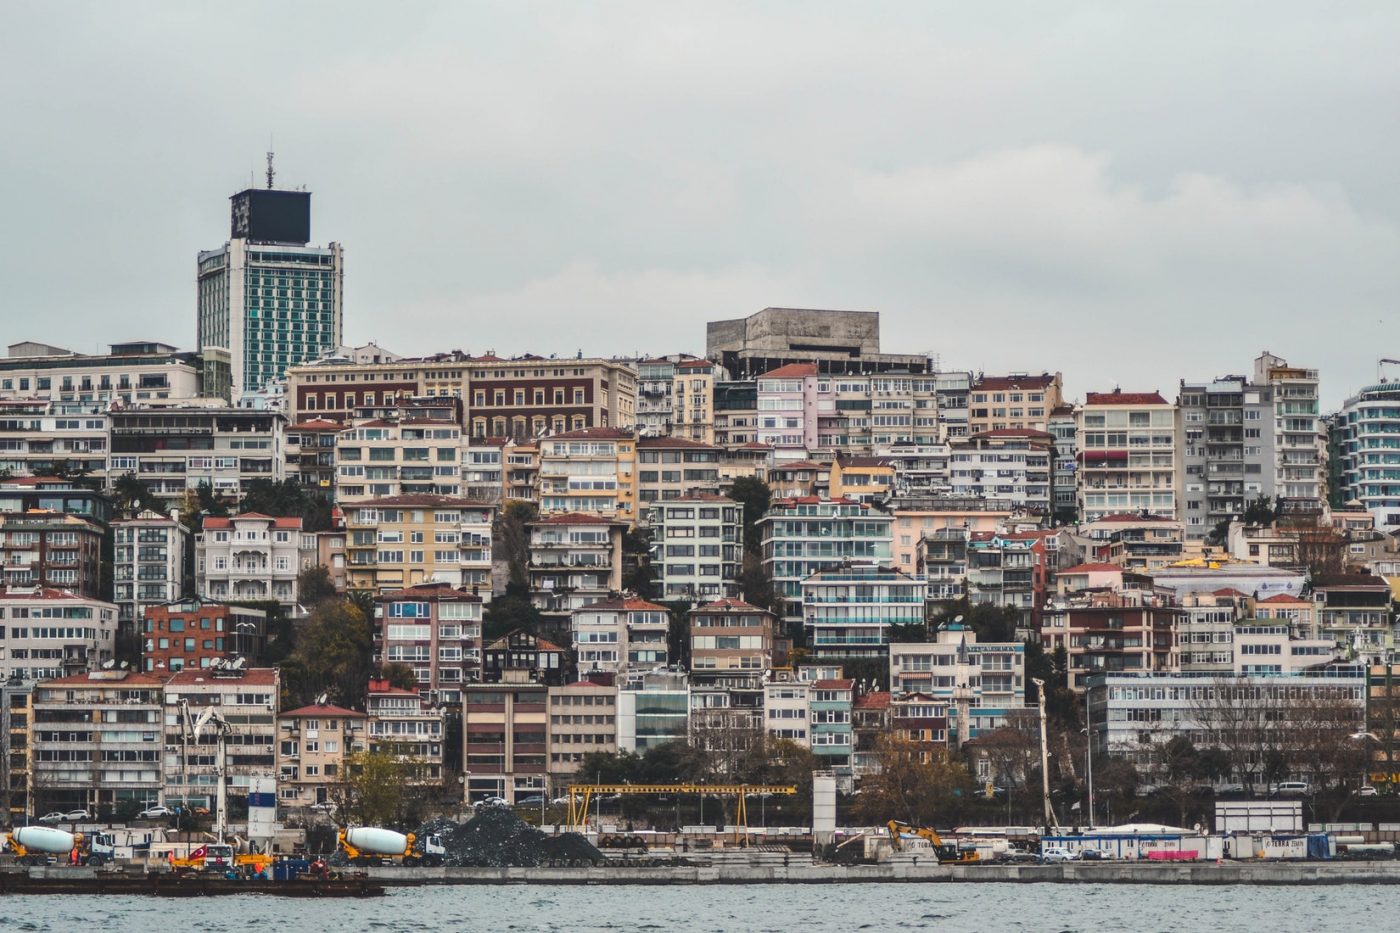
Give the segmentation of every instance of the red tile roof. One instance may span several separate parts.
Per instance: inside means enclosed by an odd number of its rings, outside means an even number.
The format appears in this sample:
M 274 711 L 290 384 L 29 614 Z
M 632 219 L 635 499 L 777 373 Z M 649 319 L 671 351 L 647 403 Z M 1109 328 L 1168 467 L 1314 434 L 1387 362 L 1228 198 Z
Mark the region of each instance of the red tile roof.
M 1302 604 L 1311 605 L 1310 601 L 1285 593 L 1280 593 L 1257 601 L 1260 604 Z
M 853 704 L 855 709 L 887 709 L 891 706 L 892 694 L 887 691 L 875 691 L 857 696 Z
M 355 711 L 331 704 L 314 704 L 287 711 L 279 714 L 279 718 L 353 718 L 360 719 L 367 718 L 365 713 Z
M 774 473 L 794 471 L 814 471 L 828 468 L 826 466 L 809 461 L 794 461 L 790 462 L 777 463 L 772 467 L 770 472 Z
M 403 599 L 428 600 L 444 600 L 460 602 L 482 602 L 482 596 L 472 594 L 469 590 L 457 588 L 446 582 L 424 582 L 399 589 L 382 591 L 376 599 L 380 602 L 391 602 Z
M 65 590 L 50 588 L 42 588 L 37 591 L 31 586 L 20 586 L 10 587 L 0 586 L 0 599 L 11 600 L 18 599 L 35 600 L 78 600 L 96 602 L 101 602 L 94 598 L 90 599 Z
M 583 606 L 577 611 L 600 610 L 635 611 L 667 611 L 666 607 L 632 596 L 627 597 L 604 599 Z
M 1109 393 L 1097 393 L 1091 392 L 1086 394 L 1085 405 L 1165 405 L 1169 403 L 1157 392 L 1135 393 L 1127 393 L 1116 391 Z
M 341 423 L 322 419 L 313 419 L 286 426 L 286 431 L 309 431 L 330 430 L 339 431 L 345 427 Z
M 200 668 L 187 668 L 170 675 L 166 687 L 188 686 L 198 684 L 220 684 L 232 686 L 239 686 L 243 685 L 272 687 L 277 685 L 279 671 L 275 668 L 249 668 L 236 675 L 216 676 L 211 670 Z
M 837 690 L 851 690 L 854 686 L 854 680 L 850 679 L 836 679 L 834 680 L 818 680 L 813 685 L 816 689 Z
M 999 428 L 972 434 L 969 439 L 988 438 L 1002 438 L 1019 437 L 1042 440 L 1052 440 L 1054 436 L 1048 432 L 1025 428 Z
M 1210 595 L 1214 596 L 1234 598 L 1247 598 L 1249 594 L 1244 593 L 1234 588 L 1227 587 L 1212 591 Z
M 892 463 L 888 458 L 873 456 L 845 456 L 836 459 L 842 469 L 851 468 L 887 468 L 892 467 Z
M 115 688 L 132 687 L 150 687 L 163 686 L 171 675 L 151 672 L 110 670 L 101 670 L 67 676 L 41 682 L 41 686 L 75 686 L 79 685 L 104 686 Z
M 782 366 L 756 377 L 760 380 L 773 379 L 791 379 L 817 375 L 818 369 L 817 365 L 813 363 L 794 363 Z
M 687 360 L 676 364 L 679 369 L 712 369 L 714 364 L 707 360 Z
M 298 517 L 276 517 L 258 513 L 250 512 L 227 517 L 205 516 L 202 521 L 202 529 L 224 529 L 232 527 L 233 522 L 247 520 L 272 522 L 273 527 L 279 528 L 298 529 L 302 528 L 302 519 Z

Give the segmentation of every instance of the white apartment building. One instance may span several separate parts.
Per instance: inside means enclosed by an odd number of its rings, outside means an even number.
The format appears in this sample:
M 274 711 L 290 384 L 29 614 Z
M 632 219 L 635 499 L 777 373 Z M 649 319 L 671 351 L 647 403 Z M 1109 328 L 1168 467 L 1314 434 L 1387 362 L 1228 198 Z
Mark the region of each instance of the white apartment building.
M 539 487 L 539 506 L 542 513 L 585 512 L 633 521 L 636 497 L 634 471 L 637 441 L 630 431 L 617 428 L 597 427 L 562 433 L 540 440 Z
M 185 560 L 191 534 L 180 521 L 178 512 L 169 517 L 148 510 L 131 519 L 117 520 L 112 523 L 114 547 L 113 557 L 114 600 L 117 604 L 119 623 L 123 632 L 133 632 L 145 605 L 171 603 L 185 595 Z
M 529 579 L 532 603 L 542 611 L 558 613 L 570 612 L 606 598 L 622 589 L 622 539 L 627 523 L 597 515 L 565 513 L 546 517 L 529 524 Z
M 712 494 L 684 497 L 653 506 L 649 512 L 649 523 L 652 529 L 652 564 L 659 590 L 666 599 L 684 599 L 692 602 L 739 595 L 739 580 L 743 557 L 743 508 L 738 502 Z
M 924 618 L 924 583 L 893 568 L 852 564 L 818 571 L 802 581 L 803 622 L 809 647 L 815 657 L 869 656 L 874 657 L 884 654 L 889 641 L 889 628 L 894 625 L 905 626 L 920 624 Z
M 1079 518 L 1091 522 L 1113 513 L 1140 512 L 1177 518 L 1176 408 L 1156 392 L 1127 393 L 1116 390 L 1108 393 L 1088 393 L 1078 413 L 1076 446 L 1079 452 Z
M 1049 514 L 1052 508 L 1052 470 L 1053 436 L 1046 432 L 1024 428 L 1002 428 L 983 432 L 951 442 L 949 465 L 949 483 L 954 497 L 1006 500 L 1023 509 L 1040 514 Z
M 457 423 L 427 419 L 396 420 L 377 419 L 355 423 L 337 436 L 335 454 L 336 464 L 337 500 L 343 503 L 415 494 L 447 496 L 459 496 L 462 483 L 461 456 L 463 443 L 461 427 Z
M 195 542 L 196 591 L 198 595 L 220 601 L 275 600 L 291 611 L 296 606 L 302 522 L 300 518 L 276 518 L 256 513 L 244 513 L 230 517 L 206 517 Z
M 975 632 L 955 622 L 940 628 L 933 643 L 894 643 L 890 647 L 890 688 L 892 695 L 922 694 L 948 705 L 948 731 L 958 745 L 1008 724 L 1012 715 L 1026 707 L 1025 645 L 1021 642 L 979 643 Z
M 391 686 L 387 681 L 371 680 L 366 699 L 367 722 L 366 739 L 369 753 L 384 752 L 409 765 L 411 783 L 441 786 L 443 778 L 445 723 L 445 707 L 431 705 L 416 692 Z
M 67 471 L 82 471 L 99 478 L 105 476 L 109 433 L 104 403 L 49 402 L 31 399 L 0 399 L 0 469 L 16 476 L 48 476 Z
M 95 669 L 113 659 L 118 629 L 117 606 L 104 601 L 78 596 L 63 590 L 25 587 L 17 589 L 0 588 L 0 679 L 45 680 Z
M 811 747 L 811 694 L 813 690 L 812 682 L 799 680 L 791 676 L 791 672 L 779 672 L 779 680 L 765 685 L 764 694 L 763 722 L 766 731 L 777 738 L 792 741 L 805 747 Z
M 580 675 L 585 677 L 596 671 L 619 673 L 631 668 L 649 669 L 666 665 L 668 661 L 669 612 L 662 606 L 630 596 L 622 596 L 598 601 L 574 610 L 571 614 L 571 634 Z
M 0 400 L 33 400 L 100 411 L 112 403 L 131 405 L 170 399 L 190 399 L 201 394 L 201 365 L 198 355 L 161 343 L 139 341 L 111 344 L 107 354 L 88 355 L 31 341 L 25 341 L 9 345 L 7 358 L 0 360 Z
M 888 562 L 891 558 L 893 518 L 866 505 L 844 500 L 824 500 L 812 497 L 775 500 L 759 524 L 764 565 L 774 583 L 776 595 L 783 602 L 774 609 L 785 622 L 793 625 L 803 618 L 803 581 L 820 570 L 838 566 L 848 561 Z

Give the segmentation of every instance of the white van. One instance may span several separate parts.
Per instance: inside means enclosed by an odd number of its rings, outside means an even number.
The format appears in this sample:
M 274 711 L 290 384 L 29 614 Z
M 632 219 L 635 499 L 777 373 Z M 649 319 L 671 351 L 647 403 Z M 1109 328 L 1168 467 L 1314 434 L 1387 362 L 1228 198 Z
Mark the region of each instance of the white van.
M 1299 781 L 1289 781 L 1276 784 L 1271 790 L 1272 794 L 1278 796 L 1306 796 L 1311 793 L 1310 786 L 1307 782 Z

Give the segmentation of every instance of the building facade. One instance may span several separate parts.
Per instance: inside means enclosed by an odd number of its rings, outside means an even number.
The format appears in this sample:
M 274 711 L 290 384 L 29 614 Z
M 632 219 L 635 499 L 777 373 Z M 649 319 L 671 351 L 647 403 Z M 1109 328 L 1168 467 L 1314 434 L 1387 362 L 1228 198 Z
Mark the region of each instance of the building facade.
M 480 681 L 482 677 L 483 645 L 482 625 L 484 602 L 481 596 L 445 583 L 423 583 L 401 589 L 384 591 L 378 596 L 376 614 L 375 659 L 378 664 L 404 664 L 413 669 L 420 694 L 436 703 L 456 705 L 461 702 L 461 692 L 466 685 Z
M 85 597 L 97 597 L 102 589 L 102 557 L 104 529 L 96 523 L 77 515 L 37 512 L 0 514 L 0 581 L 7 588 L 34 587 L 63 589 Z
M 196 592 L 211 599 L 244 601 L 273 600 L 290 610 L 297 605 L 297 583 L 299 570 L 302 518 L 279 518 L 256 513 L 244 513 L 228 517 L 206 516 L 195 542 Z
M 924 620 L 924 587 L 920 581 L 895 569 L 873 565 L 849 564 L 815 572 L 801 582 L 804 627 L 809 650 L 818 658 L 843 657 L 878 657 L 886 653 L 891 628 L 921 625 Z
M 350 588 L 378 592 L 429 583 L 442 583 L 472 591 L 488 602 L 491 594 L 491 532 L 497 505 L 472 500 L 425 494 L 410 494 L 346 503 L 341 507 L 346 520 L 347 583 Z
M 47 680 L 97 669 L 114 659 L 118 629 L 116 605 L 92 598 L 79 596 L 64 590 L 27 587 L 16 589 L 0 588 L 0 674 L 0 680 Z
M 779 609 L 780 619 L 791 625 L 803 619 L 803 581 L 820 571 L 851 561 L 890 562 L 893 518 L 866 505 L 846 500 L 827 500 L 814 497 L 775 500 L 759 524 L 762 558 L 781 603 Z
M 678 498 L 652 507 L 648 512 L 652 535 L 651 563 L 659 592 L 667 599 L 701 600 L 738 596 L 743 556 L 743 510 L 740 503 L 712 494 Z
M 1094 521 L 1106 515 L 1128 511 L 1177 517 L 1176 409 L 1156 392 L 1126 393 L 1116 390 L 1109 393 L 1088 393 L 1079 413 L 1076 446 L 1079 452 L 1079 513 L 1081 520 Z

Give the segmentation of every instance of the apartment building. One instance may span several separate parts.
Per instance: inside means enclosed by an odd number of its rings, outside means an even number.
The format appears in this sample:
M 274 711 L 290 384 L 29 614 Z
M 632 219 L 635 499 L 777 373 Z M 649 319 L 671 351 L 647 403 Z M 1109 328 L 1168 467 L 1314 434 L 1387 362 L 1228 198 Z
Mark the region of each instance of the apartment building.
M 630 596 L 623 595 L 598 601 L 574 610 L 571 614 L 571 636 L 578 669 L 583 677 L 590 677 L 596 672 L 615 674 L 631 668 L 652 668 L 668 664 L 669 611 L 663 606 Z
M 0 771 L 0 816 L 8 825 L 16 825 L 19 818 L 33 813 L 33 783 L 32 700 L 36 682 L 32 680 L 8 679 L 0 681 L 0 753 L 5 756 Z
M 813 682 L 809 695 L 810 739 L 811 750 L 824 768 L 837 771 L 839 775 L 848 776 L 854 747 L 852 712 L 854 701 L 854 681 L 850 679 L 820 679 Z
M 548 772 L 552 793 L 561 793 L 575 778 L 584 756 L 591 754 L 615 754 L 618 749 L 618 687 L 612 683 L 597 682 L 585 679 L 548 690 L 549 721 L 548 732 L 549 757 Z
M 828 494 L 833 498 L 844 498 L 867 503 L 883 501 L 895 484 L 895 467 L 890 461 L 880 457 L 856 456 L 844 456 L 838 454 L 831 463 L 828 484 Z
M 686 674 L 672 671 L 639 671 L 630 673 L 619 683 L 618 704 L 618 750 L 641 753 L 669 742 L 686 741 L 690 736 L 690 684 Z
M 895 697 L 916 693 L 948 706 L 946 725 L 948 742 L 955 747 L 1008 724 L 1026 705 L 1025 644 L 1019 641 L 1000 643 L 980 643 L 975 632 L 956 622 L 941 627 L 931 643 L 905 643 L 890 646 L 890 690 Z
M 651 564 L 659 591 L 668 599 L 695 600 L 737 596 L 743 557 L 743 508 L 738 502 L 721 496 L 711 494 L 683 497 L 652 506 L 648 514 L 652 535 Z
M 1351 649 L 1352 656 L 1366 659 L 1368 663 L 1381 663 L 1394 652 L 1395 644 L 1395 629 L 1390 612 L 1392 595 L 1390 585 L 1385 578 L 1364 574 L 1315 574 L 1311 576 L 1312 597 L 1315 604 L 1316 636 L 1328 639 Z
M 508 448 L 505 454 L 505 499 L 511 501 L 538 502 L 540 455 L 538 443 L 516 445 Z
M 592 514 L 565 513 L 548 516 L 529 524 L 529 559 L 528 572 L 532 603 L 545 613 L 566 613 L 601 600 L 622 589 L 622 541 L 627 522 Z
M 317 490 L 328 496 L 334 494 L 336 483 L 336 449 L 338 436 L 344 427 L 340 423 L 323 419 L 310 419 L 288 425 L 285 430 L 285 476 L 311 489 Z
M 1051 601 L 1044 609 L 1040 639 L 1048 655 L 1064 646 L 1068 659 L 1068 685 L 1072 689 L 1082 693 L 1091 675 L 1108 672 L 1148 673 L 1170 671 L 1172 667 L 1173 634 L 1181 611 L 1165 599 L 1154 595 L 1109 592 L 1061 597 Z
M 1302 639 L 1293 636 L 1287 624 L 1263 624 L 1255 620 L 1235 625 L 1233 633 L 1233 664 L 1230 671 L 1235 675 L 1291 674 L 1317 669 L 1344 659 L 1345 650 L 1334 638 Z
M 0 513 L 0 581 L 7 588 L 38 587 L 61 588 L 82 596 L 97 597 L 102 587 L 102 546 L 105 530 L 96 523 L 80 516 L 54 512 L 35 511 L 23 513 Z
M 876 456 L 893 467 L 894 476 L 890 492 L 892 496 L 901 498 L 918 497 L 946 497 L 951 495 L 950 469 L 951 451 L 947 443 L 927 444 L 916 444 L 909 441 L 877 447 Z
M 1104 515 L 1095 521 L 1081 523 L 1076 529 L 1077 535 L 1085 540 L 1092 559 L 1112 563 L 1134 572 L 1150 573 L 1182 559 L 1184 551 L 1185 524 L 1181 521 L 1159 516 L 1130 513 Z
M 752 440 L 773 446 L 777 461 L 801 459 L 819 446 L 818 429 L 820 412 L 835 413 L 835 403 L 830 377 L 819 377 L 816 364 L 800 363 L 786 365 L 765 373 L 756 379 L 757 426 Z
M 280 693 L 280 672 L 275 668 L 236 669 L 223 666 L 215 669 L 188 669 L 171 675 L 164 686 L 163 730 L 165 787 L 163 801 L 169 805 L 202 806 L 213 808 L 217 799 L 217 736 L 208 731 L 197 739 L 189 733 L 189 727 L 207 708 L 215 711 L 233 728 L 224 739 L 227 793 L 232 796 L 247 796 L 254 778 L 274 777 L 277 772 L 277 745 L 279 737 L 277 710 Z
M 466 440 L 462 453 L 461 478 L 461 490 L 463 495 L 474 500 L 499 504 L 506 500 L 506 462 L 514 444 L 506 438 L 471 438 Z
M 126 473 L 136 474 L 168 508 L 183 508 L 187 493 L 206 483 L 222 498 L 241 499 L 254 479 L 280 481 L 285 477 L 284 430 L 286 419 L 281 413 L 263 410 L 178 405 L 169 407 L 142 407 L 109 411 L 111 438 L 106 468 L 109 482 Z
M 1045 602 L 1048 580 L 1056 545 L 1055 533 L 1046 531 L 1008 532 L 975 532 L 969 535 L 966 548 L 966 592 L 972 604 L 986 604 L 1017 609 L 1020 614 L 1020 628 L 1037 628 L 1040 612 Z
M 834 376 L 830 381 L 818 380 L 819 399 L 829 391 L 835 399 L 832 405 L 818 405 L 818 446 L 824 450 L 860 455 L 894 444 L 933 444 L 940 440 L 940 400 L 937 374 L 888 373 Z
M 811 653 L 818 658 L 847 657 L 876 657 L 885 654 L 891 627 L 921 625 L 924 620 L 923 583 L 917 579 L 894 569 L 871 564 L 850 563 L 819 570 L 801 581 L 803 624 Z
M 950 603 L 967 596 L 968 554 L 969 533 L 963 530 L 955 529 L 937 529 L 923 534 L 918 540 L 915 577 L 923 582 L 925 589 L 925 602 L 930 606 Z
M 677 361 L 666 358 L 654 358 L 637 361 L 637 374 L 636 426 L 640 436 L 666 436 L 672 434 L 674 394 L 673 382 L 677 371 Z M 711 387 L 711 402 L 713 402 L 713 387 Z
M 33 693 L 33 791 L 35 812 L 84 808 L 104 821 L 113 819 L 119 806 L 150 806 L 160 801 L 165 788 L 163 728 L 165 676 L 112 668 L 40 681 Z
M 0 479 L 0 514 L 23 513 L 33 511 L 57 512 L 80 516 L 105 526 L 112 519 L 112 500 L 103 493 L 80 484 L 73 480 L 56 477 L 12 477 Z
M 442 787 L 444 774 L 445 711 L 443 707 L 432 705 L 417 692 L 394 687 L 384 680 L 370 679 L 366 696 L 366 742 L 369 753 L 386 753 L 407 766 L 409 784 Z
M 120 631 L 127 635 L 134 634 L 145 605 L 170 603 L 186 595 L 186 559 L 190 546 L 190 533 L 176 514 L 169 517 L 147 510 L 129 519 L 116 520 L 112 523 L 114 600 L 117 605 Z
M 892 565 L 906 573 L 917 574 L 917 551 L 921 538 L 939 530 L 960 530 L 968 533 L 991 532 L 1008 528 L 1035 527 L 1040 524 L 1039 517 L 1020 514 L 1009 500 L 941 497 L 901 497 L 892 498 L 884 507 L 893 517 L 892 530 L 894 535 Z
M 830 466 L 806 460 L 775 462 L 769 471 L 769 483 L 772 497 L 776 499 L 798 498 L 818 495 L 825 492 L 829 482 Z
M 805 497 L 775 500 L 759 523 L 762 559 L 781 604 L 777 611 L 785 624 L 795 625 L 803 619 L 803 582 L 817 572 L 854 561 L 886 563 L 891 559 L 892 517 L 863 504 L 845 500 L 831 500 Z
M 1057 522 L 1066 524 L 1073 523 L 1077 518 L 1077 425 L 1074 407 L 1062 404 L 1052 410 L 1047 429 L 1053 440 L 1052 498 L 1053 502 L 1053 513 Z
M 1304 508 L 1319 506 L 1328 498 L 1319 396 L 1319 375 L 1317 370 L 1291 366 L 1283 359 L 1265 351 L 1254 362 L 1254 383 L 1270 387 L 1274 402 L 1273 421 L 1273 493 L 1284 500 L 1293 500 Z
M 353 589 L 368 589 L 378 592 L 434 582 L 471 590 L 488 602 L 491 590 L 491 533 L 497 505 L 467 499 L 425 494 L 410 494 L 343 503 L 347 536 L 347 585 Z
M 763 703 L 763 718 L 765 731 L 779 739 L 794 742 L 804 747 L 811 747 L 811 696 L 813 688 L 812 682 L 799 680 L 791 670 L 773 671 L 772 680 L 764 684 Z
M 0 680 L 41 680 L 57 678 L 99 668 L 114 659 L 118 627 L 116 605 L 63 590 L 27 587 L 17 589 L 0 588 Z
M 671 435 L 707 445 L 715 442 L 715 424 L 714 396 L 716 382 L 721 374 L 717 366 L 708 360 L 683 360 L 677 364 L 672 382 L 672 418 Z
M 1052 463 L 1054 457 L 1053 436 L 1047 432 L 1024 428 L 1003 428 L 978 433 L 950 442 L 949 483 L 953 497 L 1010 501 L 1016 508 L 1049 517 L 1053 510 Z
M 337 790 L 344 784 L 352 756 L 365 752 L 368 746 L 366 714 L 332 704 L 321 702 L 283 712 L 277 716 L 277 771 L 279 804 L 286 807 L 305 807 L 338 803 Z
M 88 355 L 32 341 L 9 344 L 7 356 L 0 360 L 0 400 L 37 400 L 59 405 L 98 406 L 98 411 L 115 402 L 127 406 L 152 401 L 195 398 L 201 394 L 202 363 L 199 356 L 162 343 L 139 341 L 110 344 L 108 353 Z
M 549 686 L 539 682 L 503 682 L 474 685 L 464 692 L 463 715 L 463 753 L 467 802 L 477 802 L 492 797 L 501 797 L 512 803 L 519 797 L 546 793 L 550 749 L 549 740 Z
M 1183 379 L 1178 400 L 1181 436 L 1181 514 L 1189 539 L 1202 540 L 1220 523 L 1238 519 L 1256 497 L 1273 494 L 1274 434 L 1272 427 L 1272 389 L 1251 384 L 1242 376 L 1227 376 L 1208 383 L 1187 384 Z
M 1005 376 L 978 376 L 971 385 L 969 392 L 967 433 L 971 435 L 1005 429 L 1048 431 L 1051 413 L 1063 403 L 1061 373 L 1036 375 L 1016 374 Z
M 1080 456 L 1079 511 L 1081 520 L 1094 521 L 1106 515 L 1124 512 L 1143 512 L 1177 518 L 1176 408 L 1155 392 L 1129 394 L 1116 389 L 1108 393 L 1088 393 L 1078 415 L 1076 446 Z
M 521 629 L 517 629 L 486 645 L 483 652 L 483 682 L 488 683 L 540 683 L 551 686 L 557 686 L 565 682 L 568 652 L 560 646 Z
M 688 613 L 690 636 L 690 667 L 695 676 L 722 676 L 731 672 L 762 672 L 772 667 L 774 643 L 774 618 L 772 614 L 736 598 L 723 598 L 698 606 Z
M 757 442 L 756 437 L 759 421 L 757 405 L 757 385 L 755 381 L 717 382 L 714 392 L 715 443 L 725 447 L 735 447 Z
M 637 520 L 645 522 L 648 508 L 653 504 L 696 494 L 717 492 L 721 486 L 720 467 L 725 455 L 720 448 L 679 437 L 643 438 L 636 441 L 635 453 Z
M 436 703 L 458 705 L 464 685 L 480 681 L 482 676 L 483 644 L 482 626 L 484 603 L 482 596 L 446 583 L 420 583 L 409 587 L 381 592 L 376 601 L 375 662 L 405 664 L 414 670 L 419 692 Z
M 1248 721 L 1257 732 L 1244 739 L 1261 751 L 1249 757 L 1249 771 L 1233 776 L 1248 787 L 1267 787 L 1271 779 L 1264 769 L 1282 760 L 1290 779 L 1311 780 L 1306 753 L 1299 754 L 1298 743 L 1323 731 L 1340 737 L 1364 730 L 1367 680 L 1364 666 L 1343 666 L 1317 671 L 1222 678 L 1214 674 L 1125 672 L 1101 673 L 1088 680 L 1086 714 L 1095 753 L 1111 752 L 1141 768 L 1153 767 L 1159 749 L 1178 736 L 1188 739 L 1197 747 L 1239 747 L 1239 723 Z
M 52 402 L 33 399 L 0 399 L 0 469 L 16 476 L 46 476 L 58 473 L 85 473 L 96 478 L 104 478 L 109 436 L 104 402 Z
M 473 437 L 508 436 L 521 443 L 549 432 L 559 433 L 591 427 L 631 427 L 636 420 L 637 374 L 623 362 L 597 359 L 549 359 L 532 355 L 506 360 L 489 353 L 477 357 L 457 352 L 365 364 L 331 359 L 288 369 L 288 399 L 294 418 L 319 417 L 345 422 L 361 404 L 389 399 L 430 396 L 460 398 L 466 408 L 464 426 Z
M 1358 501 L 1375 517 L 1377 527 L 1389 532 L 1400 526 L 1400 450 L 1394 447 L 1394 437 L 1400 430 L 1400 381 L 1387 381 L 1365 386 L 1345 401 L 1341 409 L 1334 417 L 1332 432 L 1337 451 L 1339 485 L 1344 499 Z
M 540 440 L 539 505 L 541 513 L 594 513 L 633 522 L 636 514 L 636 481 L 637 441 L 631 432 L 622 429 L 598 427 L 566 432 Z
M 413 418 L 401 421 L 380 419 L 356 422 L 336 435 L 335 457 L 337 481 L 337 499 L 341 504 L 399 496 L 423 495 L 452 497 L 460 495 L 462 484 L 462 434 L 460 426 L 452 421 Z
M 174 672 L 186 670 L 207 670 L 221 666 L 224 660 L 236 656 L 257 660 L 262 653 L 267 639 L 266 611 L 195 597 L 162 605 L 144 606 L 141 625 L 142 669 L 148 672 Z
M 296 607 L 302 521 L 300 517 L 274 517 L 257 513 L 243 513 L 229 517 L 206 516 L 195 540 L 196 592 L 215 600 L 255 601 L 275 600 L 289 611 Z

